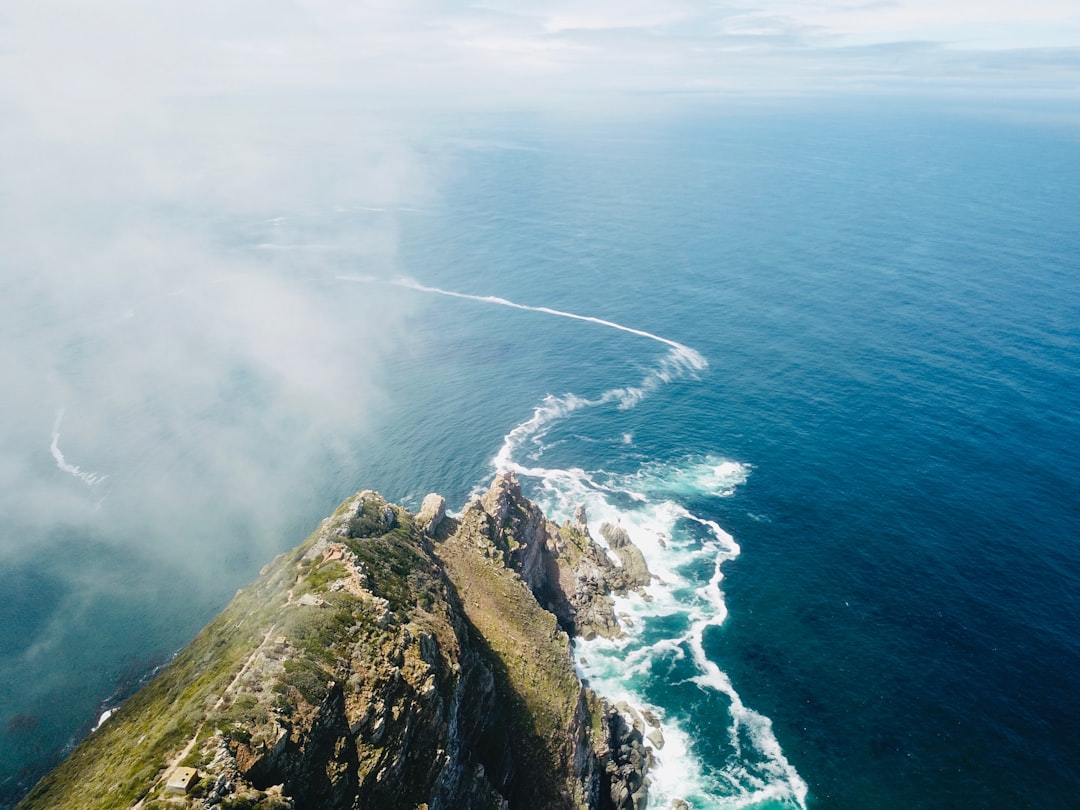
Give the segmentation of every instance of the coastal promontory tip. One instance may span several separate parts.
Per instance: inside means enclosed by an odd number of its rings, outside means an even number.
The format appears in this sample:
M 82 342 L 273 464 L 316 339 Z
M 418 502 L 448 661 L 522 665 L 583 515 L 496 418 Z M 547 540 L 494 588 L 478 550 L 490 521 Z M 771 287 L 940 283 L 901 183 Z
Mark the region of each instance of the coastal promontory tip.
M 428 494 L 416 516 L 367 489 L 344 502 L 306 541 L 272 561 L 149 685 L 134 695 L 23 799 L 18 810 L 64 807 L 104 810 L 240 807 L 262 810 L 346 810 L 353 807 L 414 808 L 615 808 L 637 810 L 645 805 L 647 760 L 639 729 L 582 684 L 573 667 L 569 633 L 618 632 L 599 570 L 617 569 L 583 532 L 554 524 L 525 496 L 512 472 L 497 475 L 489 491 L 456 518 L 448 516 L 444 497 Z

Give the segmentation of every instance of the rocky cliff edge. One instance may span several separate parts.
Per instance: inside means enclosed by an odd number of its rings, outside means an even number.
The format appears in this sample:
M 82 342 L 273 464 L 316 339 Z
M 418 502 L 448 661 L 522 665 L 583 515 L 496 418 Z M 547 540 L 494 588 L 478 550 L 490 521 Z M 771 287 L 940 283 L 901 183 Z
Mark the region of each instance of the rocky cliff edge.
M 357 810 L 361 808 L 493 808 L 639 810 L 646 804 L 648 755 L 640 723 L 608 705 L 580 682 L 572 665 L 569 635 L 619 635 L 610 594 L 647 585 L 650 575 L 639 552 L 612 526 L 603 531 L 618 564 L 589 536 L 583 512 L 573 524 L 557 526 L 523 495 L 512 474 L 499 474 L 488 493 L 468 505 L 457 518 L 447 516 L 443 498 L 429 495 L 415 516 L 368 490 L 341 505 L 303 544 L 274 560 L 155 680 L 134 696 L 25 797 L 18 810 L 65 808 L 159 810 L 184 807 L 229 810 Z

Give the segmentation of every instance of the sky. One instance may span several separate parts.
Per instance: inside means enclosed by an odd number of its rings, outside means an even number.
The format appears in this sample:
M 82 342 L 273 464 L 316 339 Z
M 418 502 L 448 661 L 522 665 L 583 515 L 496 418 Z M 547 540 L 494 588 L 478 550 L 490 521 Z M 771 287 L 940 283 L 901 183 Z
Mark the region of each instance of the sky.
M 1080 6 L 1068 0 L 870 0 L 741 0 L 737 3 L 690 0 L 595 0 L 591 2 L 542 2 L 419 0 L 351 2 L 344 0 L 201 0 L 146 3 L 128 0 L 9 0 L 0 11 L 0 97 L 31 105 L 42 118 L 90 105 L 102 112 L 162 96 L 296 91 L 351 92 L 408 104 L 488 104 L 596 101 L 598 94 L 646 94 L 795 95 L 852 92 L 1075 94 L 1080 74 Z

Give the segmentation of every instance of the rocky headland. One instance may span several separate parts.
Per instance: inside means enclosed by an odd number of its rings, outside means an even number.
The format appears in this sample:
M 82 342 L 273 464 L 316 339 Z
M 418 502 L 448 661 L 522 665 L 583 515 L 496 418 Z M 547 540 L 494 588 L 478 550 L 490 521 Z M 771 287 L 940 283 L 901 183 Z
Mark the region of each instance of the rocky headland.
M 357 810 L 361 808 L 493 808 L 639 810 L 647 804 L 649 750 L 663 745 L 656 718 L 605 702 L 580 681 L 572 663 L 570 637 L 620 636 L 611 595 L 641 588 L 652 579 L 642 555 L 620 528 L 605 524 L 600 533 L 612 556 L 588 532 L 583 511 L 560 527 L 524 496 L 513 474 L 502 473 L 487 492 L 451 518 L 440 495 L 428 495 L 416 516 L 367 490 L 345 501 L 302 545 L 278 557 L 147 686 L 128 700 L 17 805 L 20 810 L 60 808 L 162 810 L 181 807 L 229 810 Z

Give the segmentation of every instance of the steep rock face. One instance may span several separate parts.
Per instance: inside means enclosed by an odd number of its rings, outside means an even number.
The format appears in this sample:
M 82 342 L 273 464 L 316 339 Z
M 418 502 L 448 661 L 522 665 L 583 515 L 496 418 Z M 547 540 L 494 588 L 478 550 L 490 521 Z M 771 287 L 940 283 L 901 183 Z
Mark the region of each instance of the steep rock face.
M 569 700 L 576 679 L 568 674 L 569 651 L 567 634 L 615 637 L 622 633 L 614 614 L 611 593 L 645 585 L 652 579 L 641 553 L 623 532 L 618 544 L 623 565 L 615 565 L 589 535 L 583 507 L 578 509 L 575 524 L 559 526 L 547 519 L 536 505 L 524 497 L 512 472 L 499 473 L 488 492 L 466 507 L 448 540 L 435 549 L 460 594 L 467 614 L 507 667 L 507 675 L 528 707 L 527 718 L 538 731 L 550 730 L 548 739 L 531 738 L 524 729 L 516 729 L 515 741 L 533 744 L 526 756 L 544 768 L 530 775 L 529 791 L 536 791 L 543 774 L 569 770 L 578 775 L 582 793 L 573 798 L 591 809 L 640 810 L 646 806 L 648 753 L 644 745 L 640 718 L 628 720 L 630 707 L 612 707 L 582 687 L 580 701 Z M 537 794 L 516 795 L 517 807 L 563 807 L 559 801 L 541 802 Z M 548 626 L 552 644 L 530 646 L 528 639 L 537 637 L 522 628 L 540 628 Z M 591 733 L 585 733 L 584 722 L 592 722 Z
M 302 545 L 278 558 L 145 689 L 136 695 L 25 798 L 20 808 L 103 808 L 242 807 L 281 810 L 380 808 L 642 808 L 647 791 L 645 751 L 623 713 L 606 705 L 581 684 L 574 671 L 566 628 L 576 633 L 586 620 L 612 634 L 618 631 L 604 583 L 619 580 L 619 570 L 580 528 L 556 527 L 524 496 L 512 476 L 500 476 L 489 492 L 455 519 L 446 516 L 444 500 L 429 495 L 416 518 L 367 490 L 348 500 Z M 170 796 L 165 785 L 180 765 L 196 769 L 199 779 L 186 796 Z
M 469 508 L 481 510 L 491 518 L 491 543 L 502 553 L 504 563 L 518 573 L 541 604 L 557 616 L 562 627 L 572 635 L 590 638 L 594 636 L 617 637 L 622 634 L 615 616 L 611 596 L 650 584 L 652 577 L 642 554 L 622 528 L 605 523 L 601 528 L 602 535 L 616 556 L 617 565 L 590 536 L 584 508 L 579 506 L 574 522 L 559 526 L 545 517 L 541 510 L 524 496 L 512 472 L 498 474 L 489 491 Z
M 543 808 L 597 806 L 599 771 L 593 749 L 588 698 L 573 669 L 568 636 L 559 627 L 555 616 L 541 607 L 520 575 L 503 563 L 505 549 L 494 517 L 476 502 L 465 510 L 451 535 L 435 549 L 462 598 L 463 608 L 495 661 L 496 692 L 505 697 L 510 711 L 508 745 L 512 761 L 520 764 L 504 786 L 511 806 Z M 568 773 L 575 775 L 569 780 L 558 775 Z

